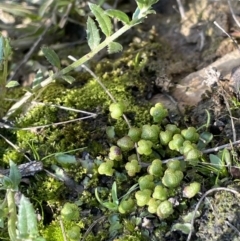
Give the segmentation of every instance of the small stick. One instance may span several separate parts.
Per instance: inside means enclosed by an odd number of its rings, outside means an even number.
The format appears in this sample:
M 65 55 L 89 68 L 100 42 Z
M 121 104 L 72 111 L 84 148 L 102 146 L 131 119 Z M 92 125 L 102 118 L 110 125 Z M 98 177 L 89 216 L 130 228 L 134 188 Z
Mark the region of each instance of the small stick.
M 186 18 L 185 13 L 183 6 L 181 2 L 181 0 L 177 0 L 177 2 L 179 10 L 180 15 L 182 20 L 184 20 Z
M 231 39 L 238 50 L 240 53 L 240 49 L 236 40 L 232 38 L 233 37 L 229 35 L 216 21 L 212 22 L 225 34 Z

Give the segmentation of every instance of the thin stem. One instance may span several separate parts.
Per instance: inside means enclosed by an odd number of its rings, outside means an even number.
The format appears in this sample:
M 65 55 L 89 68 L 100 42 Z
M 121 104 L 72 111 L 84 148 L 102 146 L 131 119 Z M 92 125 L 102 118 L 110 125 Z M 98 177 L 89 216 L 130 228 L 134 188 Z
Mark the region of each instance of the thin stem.
M 35 92 L 45 87 L 51 83 L 56 79 L 66 74 L 80 66 L 92 58 L 101 50 L 107 46 L 117 38 L 130 29 L 137 24 L 132 24 L 134 25 L 126 25 L 124 26 L 115 33 L 112 35 L 106 38 L 97 48 L 93 50 L 89 53 L 85 55 L 81 58 L 65 68 L 51 76 L 50 75 L 47 79 L 40 83 L 38 87 L 34 89 Z M 8 119 L 12 114 L 16 112 L 17 108 L 18 109 L 34 95 L 28 91 L 22 98 L 20 101 L 13 105 L 5 116 L 4 119 Z
M 6 193 L 7 198 L 8 208 L 8 230 L 9 236 L 11 241 L 17 241 L 16 226 L 17 217 L 16 210 L 16 205 L 14 199 L 14 192 L 12 190 L 8 189 L 7 190 L 7 195 Z

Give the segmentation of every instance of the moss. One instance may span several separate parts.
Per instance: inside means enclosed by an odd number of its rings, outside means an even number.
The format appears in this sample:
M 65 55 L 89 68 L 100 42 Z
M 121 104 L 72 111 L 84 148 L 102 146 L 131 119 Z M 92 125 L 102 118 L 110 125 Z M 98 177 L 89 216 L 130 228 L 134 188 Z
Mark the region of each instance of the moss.
M 12 161 L 17 164 L 22 163 L 22 161 L 24 158 L 23 153 L 19 152 L 19 151 L 7 148 L 5 151 L 5 152 L 3 156 L 3 161 L 4 163 L 9 164 L 9 160 L 13 160 Z
M 46 227 L 42 230 L 40 232 L 43 237 L 48 241 L 63 241 L 65 240 L 62 232 L 63 232 L 61 228 L 60 221 L 56 220 L 55 220 L 51 222 L 51 224 Z M 84 228 L 85 226 L 83 222 L 81 221 L 77 222 L 69 221 L 62 220 L 63 225 L 65 233 L 72 228 L 72 227 L 77 226 L 81 229 L 80 230 Z
M 225 191 L 221 191 L 215 193 L 214 197 L 208 197 L 208 203 L 210 200 L 211 206 L 205 205 L 204 211 L 202 217 L 196 222 L 200 225 L 196 234 L 201 240 L 239 240 L 239 235 L 235 232 L 233 232 L 232 228 L 229 226 L 228 221 L 232 225 L 239 231 L 240 225 L 240 211 L 239 199 L 233 194 L 229 192 Z M 230 188 L 234 185 L 234 188 L 239 187 L 239 183 L 228 187 Z
M 40 159 L 58 152 L 64 152 L 78 148 L 87 147 L 86 151 L 92 156 L 95 157 L 99 155 L 106 156 L 110 144 L 105 131 L 106 126 L 114 125 L 117 139 L 128 133 L 128 127 L 123 119 L 113 120 L 109 114 L 109 106 L 112 102 L 96 80 L 90 79 L 86 80 L 86 74 L 82 78 L 82 73 L 78 74 L 74 74 L 77 80 L 76 84 L 68 88 L 64 85 L 55 83 L 48 86 L 39 94 L 38 101 L 48 104 L 32 106 L 26 110 L 25 113 L 16 117 L 16 124 L 19 128 L 24 127 L 33 127 L 55 123 L 87 116 L 85 114 L 56 108 L 49 105 L 54 104 L 91 112 L 98 114 L 98 117 L 55 126 L 54 125 L 44 128 L 33 128 L 30 130 L 17 130 L 15 133 L 15 143 L 24 151 L 28 151 L 32 160 L 36 152 Z M 151 80 L 141 77 L 145 67 L 155 58 L 157 53 L 165 49 L 159 44 L 140 43 L 140 49 L 138 44 L 133 44 L 129 51 L 124 54 L 121 59 L 115 61 L 107 60 L 102 61 L 96 65 L 95 72 L 117 101 L 122 101 L 128 103 L 127 108 L 125 113 L 133 126 L 140 127 L 144 124 L 149 124 L 151 121 L 149 110 L 150 105 L 146 99 L 147 92 L 151 89 Z M 69 192 L 65 186 L 64 183 L 48 176 L 44 173 L 36 176 L 34 182 L 28 189 L 27 196 L 41 203 L 44 201 L 59 207 L 60 203 L 67 201 Z M 65 171 L 69 173 L 69 176 L 79 183 L 84 179 L 86 182 L 86 189 L 79 196 L 79 201 L 83 203 L 84 207 L 89 211 L 96 207 L 100 206 L 94 195 L 94 190 L 101 182 L 106 182 L 107 186 L 111 186 L 111 180 L 104 177 L 99 177 L 96 164 L 93 168 L 93 174 L 89 175 L 89 180 L 83 178 L 87 176 L 84 169 L 75 167 L 65 167 Z M 46 240 L 62 240 L 62 236 L 60 227 L 58 221 L 53 221 L 51 224 L 44 228 L 43 233 Z M 108 229 L 100 227 L 97 233 L 90 233 L 85 240 L 107 240 L 109 235 Z M 4 160 L 10 158 L 19 163 L 24 161 L 17 152 L 5 149 Z M 110 188 L 100 192 L 100 196 L 105 200 L 110 199 Z M 51 164 L 55 164 L 56 160 L 53 158 L 48 158 L 44 160 L 44 167 L 48 169 Z M 140 237 L 140 233 L 133 234 L 125 236 L 130 240 L 136 237 Z M 120 187 L 124 186 L 129 189 L 129 182 L 124 185 L 119 184 Z M 92 218 L 84 224 L 89 226 L 92 222 Z M 120 169 L 124 170 L 124 165 L 121 165 L 115 168 Z M 70 199 L 75 197 L 70 194 Z M 85 225 L 85 230 L 80 231 L 82 232 L 88 229 Z M 120 188 L 120 191 L 126 192 Z
M 64 196 L 65 191 L 64 193 L 65 188 L 64 183 L 46 175 L 42 175 L 38 177 L 38 181 L 33 184 L 35 185 L 30 186 L 28 189 L 28 196 L 33 197 L 39 201 L 40 202 L 47 201 L 45 202 L 54 203 L 58 203 Z

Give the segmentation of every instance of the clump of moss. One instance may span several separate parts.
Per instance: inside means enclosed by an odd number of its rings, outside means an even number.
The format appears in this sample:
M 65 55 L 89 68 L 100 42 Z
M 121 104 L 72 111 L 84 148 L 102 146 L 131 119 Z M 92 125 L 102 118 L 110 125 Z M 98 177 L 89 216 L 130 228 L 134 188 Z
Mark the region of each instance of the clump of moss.
M 34 183 L 34 185 L 33 186 L 29 188 L 28 193 L 29 191 L 28 196 L 29 194 L 31 198 L 31 194 L 35 199 L 52 203 L 60 202 L 58 201 L 61 200 L 65 192 L 64 193 L 65 188 L 64 183 L 53 178 L 45 175 L 40 176 L 42 177 L 39 176 L 38 181 Z
M 63 231 L 61 228 L 60 221 L 58 220 L 53 220 L 50 225 L 46 226 L 43 230 L 40 231 L 42 236 L 48 241 L 62 241 L 66 240 L 64 238 Z M 83 222 L 81 221 L 75 222 L 77 221 L 70 221 L 62 220 L 63 228 L 64 226 L 64 231 L 67 235 L 70 241 L 71 240 L 79 240 L 79 238 L 77 239 L 73 239 L 73 231 L 78 232 L 79 230 L 79 233 L 75 233 L 76 236 L 81 238 L 82 236 L 81 232 L 80 232 L 85 226 Z M 74 228 L 72 227 L 78 227 L 76 228 L 72 229 Z M 71 237 L 68 236 L 70 235 Z
M 207 205 L 205 208 L 204 213 L 198 221 L 197 220 L 199 227 L 196 233 L 197 237 L 198 237 L 202 240 L 239 240 L 239 234 L 233 231 L 226 221 L 226 220 L 238 230 L 240 227 L 240 210 L 239 199 L 233 194 L 229 192 L 225 191 L 220 191 L 215 194 L 214 197 L 208 197 L 211 203 L 211 205 L 215 211 L 213 212 L 212 208 Z

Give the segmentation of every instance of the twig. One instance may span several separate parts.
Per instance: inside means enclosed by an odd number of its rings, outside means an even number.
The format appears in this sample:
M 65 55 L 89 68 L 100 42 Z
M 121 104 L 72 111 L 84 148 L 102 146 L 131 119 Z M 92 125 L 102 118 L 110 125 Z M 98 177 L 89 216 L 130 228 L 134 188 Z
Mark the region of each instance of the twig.
M 92 223 L 83 236 L 81 241 L 85 241 L 85 240 L 87 236 L 91 231 L 94 226 L 101 221 L 102 221 L 107 218 L 104 216 L 103 216 L 99 218 Z
M 180 15 L 182 20 L 184 20 L 186 18 L 185 13 L 183 6 L 181 2 L 181 0 L 177 0 L 177 2 L 179 10 Z
M 240 193 L 233 189 L 221 187 L 217 188 L 214 188 L 209 190 L 201 197 L 196 206 L 194 210 L 193 215 L 191 221 L 191 223 L 190 232 L 186 241 L 190 241 L 191 239 L 191 237 L 193 232 L 194 226 L 193 228 L 195 216 L 198 209 L 200 205 L 206 196 L 214 192 L 219 191 L 227 191 L 231 192 L 237 196 L 238 198 L 240 195 Z
M 236 131 L 235 126 L 233 120 L 232 112 L 231 111 L 230 106 L 226 97 L 224 93 L 224 91 L 222 88 L 222 95 L 224 99 L 227 109 L 228 110 L 231 122 L 232 129 L 233 135 L 233 142 L 236 142 Z
M 59 221 L 61 229 L 63 236 L 64 241 L 68 241 L 66 235 L 66 234 L 65 230 L 61 217 Z
M 71 8 L 72 10 L 73 3 L 69 3 L 67 7 L 66 11 L 62 17 L 58 25 L 59 25 L 60 28 L 63 28 L 65 26 L 67 19 L 68 21 L 68 16 L 70 12 Z
M 225 221 L 225 225 L 226 224 L 231 227 L 234 231 L 238 233 L 239 237 L 240 235 L 240 231 L 228 221 Z
M 206 154 L 219 151 L 220 150 L 225 148 L 229 148 L 233 145 L 235 145 L 240 144 L 240 140 L 233 142 L 229 144 L 222 145 L 214 148 L 212 148 L 202 151 L 202 153 Z M 180 157 L 175 157 L 163 160 L 162 163 L 166 164 L 168 162 L 172 160 L 183 160 L 184 158 L 184 156 L 178 156 Z M 143 163 L 142 161 L 142 166 L 145 167 L 149 166 L 151 164 L 149 163 Z
M 31 162 L 24 163 L 17 166 L 19 171 L 20 172 L 22 177 L 30 176 L 35 175 L 35 173 L 45 170 L 43 168 L 43 163 L 39 161 L 29 161 Z M 0 174 L 3 175 L 9 175 L 10 169 L 0 169 Z
M 0 137 L 1 137 L 11 146 L 18 152 L 21 153 L 21 151 L 19 147 L 14 144 L 9 140 L 1 134 L 0 133 Z M 24 154 L 24 156 L 30 163 L 31 161 L 31 160 L 28 156 Z
M 212 22 L 225 34 L 231 39 L 238 50 L 240 53 L 240 49 L 236 40 L 232 38 L 233 37 L 229 35 L 216 21 Z
M 231 1 L 228 0 L 228 4 L 233 18 L 235 22 L 238 26 L 240 29 L 240 24 L 232 8 Z

